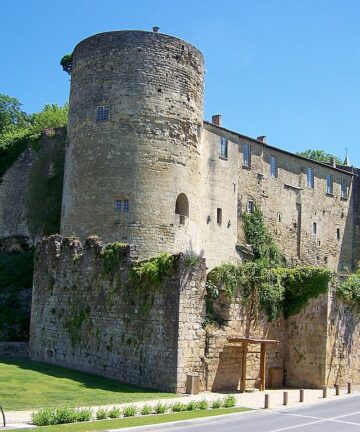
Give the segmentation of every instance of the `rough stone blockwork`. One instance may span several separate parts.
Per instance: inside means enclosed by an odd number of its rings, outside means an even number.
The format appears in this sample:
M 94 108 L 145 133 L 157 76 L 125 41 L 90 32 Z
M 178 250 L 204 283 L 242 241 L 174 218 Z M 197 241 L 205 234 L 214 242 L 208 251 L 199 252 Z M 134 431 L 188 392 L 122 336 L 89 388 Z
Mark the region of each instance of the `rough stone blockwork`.
M 28 358 L 29 352 L 29 344 L 26 342 L 0 342 L 0 357 L 19 358 Z
M 88 238 L 83 247 L 77 239 L 52 236 L 42 241 L 38 248 L 35 267 L 31 327 L 30 358 L 87 371 L 145 387 L 177 392 L 185 391 L 186 372 L 201 371 L 205 337 L 201 320 L 204 313 L 205 265 L 202 260 L 194 271 L 186 266 L 183 258 L 180 254 L 174 257 L 174 269 L 160 288 L 145 291 L 128 283 L 129 266 L 136 257 L 136 250 L 130 246 L 124 246 L 122 256 L 109 266 L 103 254 L 104 246 L 98 238 Z

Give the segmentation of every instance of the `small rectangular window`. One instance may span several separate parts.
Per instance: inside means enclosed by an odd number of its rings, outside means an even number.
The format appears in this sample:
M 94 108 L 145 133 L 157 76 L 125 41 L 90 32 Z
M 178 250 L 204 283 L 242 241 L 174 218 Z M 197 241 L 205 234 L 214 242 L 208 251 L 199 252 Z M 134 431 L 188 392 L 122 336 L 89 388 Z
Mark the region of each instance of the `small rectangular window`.
M 314 169 L 309 167 L 308 166 L 306 170 L 307 174 L 307 187 L 313 189 L 314 187 Z
M 243 147 L 243 166 L 250 167 L 251 165 L 251 149 L 249 144 L 244 143 L 242 147 Z
M 326 178 L 326 193 L 332 195 L 333 193 L 333 178 L 331 174 L 328 174 Z
M 97 107 L 96 116 L 96 120 L 99 121 L 105 121 L 109 120 L 110 116 L 110 106 L 108 105 L 104 105 L 106 106 L 99 106 Z
M 274 156 L 270 156 L 270 173 L 271 177 L 277 178 L 278 176 L 278 158 Z
M 115 210 L 117 211 L 121 211 L 122 207 L 122 201 L 120 200 L 115 200 Z
M 342 198 L 346 198 L 348 197 L 348 193 L 347 182 L 345 179 L 341 179 L 341 196 Z
M 220 146 L 220 157 L 226 159 L 228 158 L 228 140 L 222 137 L 221 139 Z
M 129 210 L 129 200 L 124 200 L 123 212 L 124 211 L 126 214 Z
M 221 225 L 222 223 L 222 210 L 221 208 L 217 208 L 217 224 Z
M 249 213 L 253 213 L 255 209 L 255 204 L 253 200 L 249 200 L 247 206 L 247 212 Z
M 340 240 L 340 228 L 337 228 L 336 235 L 337 240 Z
M 315 235 L 317 234 L 317 224 L 318 223 L 314 222 L 312 224 L 312 234 Z

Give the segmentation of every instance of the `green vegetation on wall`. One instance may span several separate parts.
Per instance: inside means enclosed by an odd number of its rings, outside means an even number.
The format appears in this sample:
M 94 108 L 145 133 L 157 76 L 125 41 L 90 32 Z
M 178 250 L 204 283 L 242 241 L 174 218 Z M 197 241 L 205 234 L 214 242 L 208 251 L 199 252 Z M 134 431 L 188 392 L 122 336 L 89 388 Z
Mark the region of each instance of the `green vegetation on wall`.
M 0 341 L 20 341 L 27 340 L 29 335 L 30 308 L 33 273 L 33 251 L 27 251 L 22 253 L 9 255 L 1 254 L 0 257 Z
M 39 157 L 29 179 L 29 187 L 26 202 L 26 216 L 29 229 L 32 235 L 51 235 L 59 232 L 60 228 L 61 209 L 65 151 L 64 146 L 58 145 L 51 151 L 39 152 Z
M 68 112 L 68 105 L 64 104 L 62 107 L 55 104 L 46 105 L 41 112 L 30 115 L 20 111 L 21 104 L 16 98 L 12 98 L 6 95 L 0 95 L 0 177 L 2 177 L 7 170 L 16 160 L 28 145 L 37 148 L 37 144 L 42 132 L 46 129 L 51 128 L 63 127 L 67 124 Z
M 350 275 L 344 280 L 338 284 L 337 289 L 337 295 L 346 303 L 350 306 L 350 308 L 360 315 L 360 269 L 358 271 Z
M 331 272 L 325 268 L 301 266 L 293 268 L 280 267 L 281 255 L 271 235 L 268 231 L 261 211 L 257 208 L 256 212 L 243 215 L 245 233 L 247 240 L 252 244 L 254 253 L 254 261 L 241 264 L 225 264 L 215 268 L 208 274 L 207 283 L 207 300 L 208 318 L 216 320 L 212 304 L 219 294 L 219 289 L 224 289 L 226 295 L 231 302 L 236 298 L 240 298 L 246 309 L 250 318 L 256 321 L 260 311 L 264 312 L 271 322 L 282 315 L 286 318 L 299 312 L 308 302 L 310 298 L 315 298 L 326 292 L 331 276 Z

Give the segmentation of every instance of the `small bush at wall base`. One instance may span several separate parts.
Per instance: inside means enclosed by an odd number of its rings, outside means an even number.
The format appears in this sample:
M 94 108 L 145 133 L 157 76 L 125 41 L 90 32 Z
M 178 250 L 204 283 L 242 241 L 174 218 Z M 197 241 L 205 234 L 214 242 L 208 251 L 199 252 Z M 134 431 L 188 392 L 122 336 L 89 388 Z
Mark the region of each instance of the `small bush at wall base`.
M 124 408 L 123 412 L 123 416 L 125 417 L 129 417 L 134 416 L 137 414 L 137 409 L 136 407 L 132 405 L 133 406 L 128 406 Z
M 205 410 L 208 409 L 209 405 L 208 401 L 204 400 L 200 400 L 202 401 L 197 402 L 197 409 L 201 410 Z
M 235 396 L 231 395 L 230 395 L 226 397 L 223 402 L 223 407 L 226 408 L 231 408 L 236 406 L 236 400 Z
M 152 414 L 153 410 L 153 408 L 149 405 L 144 405 L 140 410 L 140 414 L 143 415 L 148 415 Z
M 77 421 L 80 422 L 90 421 L 92 418 L 92 413 L 91 409 L 85 408 L 81 409 L 80 408 L 77 412 Z
M 70 423 L 87 421 L 91 420 L 92 414 L 91 409 L 83 409 L 77 410 L 73 408 L 63 406 L 53 409 L 42 409 L 37 412 L 32 414 L 32 422 L 37 426 L 44 426 L 62 424 Z
M 109 414 L 107 410 L 101 408 L 97 410 L 96 415 L 96 419 L 99 420 L 103 420 L 108 418 Z
M 186 410 L 188 411 L 192 411 L 197 409 L 197 403 L 194 401 L 190 401 L 186 406 Z
M 187 407 L 187 405 L 183 403 L 179 402 L 175 402 L 177 403 L 173 404 L 171 408 L 173 412 L 179 412 L 186 411 Z
M 108 416 L 108 417 L 113 419 L 114 418 L 119 418 L 121 414 L 121 412 L 120 408 L 117 408 L 115 407 L 110 410 L 109 409 Z
M 154 408 L 154 412 L 157 414 L 161 414 L 165 413 L 168 409 L 168 406 L 164 404 L 160 403 L 158 403 Z
M 223 401 L 221 399 L 217 399 L 213 401 L 212 400 L 211 407 L 213 409 L 215 409 L 222 408 L 223 404 Z

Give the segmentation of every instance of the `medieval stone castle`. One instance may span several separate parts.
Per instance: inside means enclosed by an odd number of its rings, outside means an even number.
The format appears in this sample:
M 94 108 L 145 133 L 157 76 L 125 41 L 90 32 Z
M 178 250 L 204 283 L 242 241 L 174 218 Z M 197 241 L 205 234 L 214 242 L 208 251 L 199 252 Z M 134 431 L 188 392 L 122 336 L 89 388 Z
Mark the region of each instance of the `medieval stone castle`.
M 133 383 L 173 391 L 185 391 L 186 374 L 197 373 L 203 389 L 237 389 L 242 347 L 227 342 L 230 335 L 280 340 L 280 345 L 269 349 L 267 374 L 276 369 L 281 370 L 285 384 L 319 386 L 351 378 L 358 381 L 359 322 L 330 293 L 315 300 L 294 318 L 270 324 L 264 319 L 250 332 L 240 308 L 228 305 L 220 298 L 218 307 L 226 326 L 210 333 L 203 327 L 206 269 L 228 262 L 240 262 L 249 252 L 242 226 L 242 214 L 260 207 L 268 225 L 288 263 L 323 266 L 339 273 L 353 270 L 358 259 L 359 193 L 358 171 L 351 167 L 316 162 L 268 145 L 264 136 L 251 138 L 222 127 L 220 115 L 213 116 L 211 123 L 203 120 L 204 60 L 200 51 L 180 39 L 156 32 L 118 31 L 91 36 L 78 44 L 73 54 L 60 235 L 43 240 L 39 247 L 34 282 L 30 351 L 32 358 L 83 369 Z M 147 259 L 161 252 L 197 254 L 207 260 L 190 273 L 179 258 L 177 273 L 166 281 L 163 291 L 154 293 L 152 309 L 140 315 L 141 300 L 128 298 L 101 274 L 101 253 L 103 246 L 97 235 L 106 243 L 121 242 L 130 245 L 119 271 L 125 279 L 130 261 Z M 4 176 L 0 194 L 0 235 L 29 235 L 21 203 L 24 197 L 19 191 L 11 213 L 6 201 L 13 193 L 11 179 L 21 172 L 24 178 L 31 170 L 29 149 Z M 259 357 L 252 353 L 250 370 L 257 374 Z

